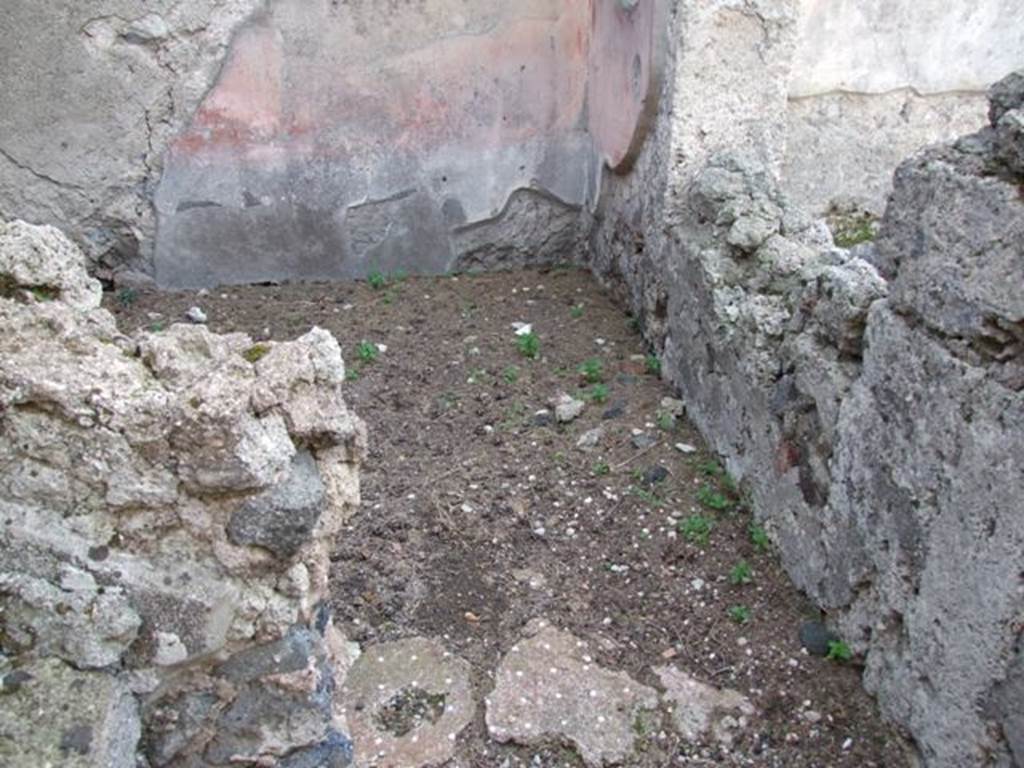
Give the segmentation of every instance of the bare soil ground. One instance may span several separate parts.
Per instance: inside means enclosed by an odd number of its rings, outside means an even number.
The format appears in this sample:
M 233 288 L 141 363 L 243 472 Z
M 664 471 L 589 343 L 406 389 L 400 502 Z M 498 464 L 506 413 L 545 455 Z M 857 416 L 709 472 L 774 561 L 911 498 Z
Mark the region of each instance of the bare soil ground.
M 672 423 L 661 400 L 674 394 L 647 365 L 643 343 L 629 317 L 582 270 L 554 270 L 389 280 L 375 287 L 367 283 L 231 287 L 208 293 L 109 295 L 106 301 L 126 330 L 180 322 L 191 305 L 203 307 L 215 332 L 244 331 L 259 339 L 292 339 L 315 325 L 330 329 L 341 342 L 351 377 L 346 400 L 368 422 L 371 448 L 363 473 L 363 506 L 337 544 L 332 573 L 335 619 L 349 637 L 363 644 L 415 635 L 433 636 L 472 664 L 480 702 L 493 685 L 494 670 L 530 618 L 541 617 L 597 646 L 596 662 L 657 686 L 651 668 L 671 662 L 703 681 L 749 695 L 759 714 L 728 752 L 715 744 L 687 745 L 666 726 L 645 730 L 634 766 L 711 765 L 896 767 L 908 764 L 902 740 L 861 688 L 859 667 L 808 655 L 798 640 L 799 624 L 818 613 L 791 585 L 769 546 L 762 546 L 742 497 L 686 419 Z M 475 721 L 461 736 L 452 766 L 579 766 L 573 751 L 557 743 L 540 748 L 501 746 L 488 739 L 481 704 Z M 581 416 L 567 425 L 534 415 L 561 391 L 589 401 Z M 512 325 L 530 322 L 540 343 L 536 359 L 522 355 Z M 576 448 L 579 436 L 600 426 L 605 432 L 592 452 Z M 674 447 L 681 442 L 697 448 L 688 455 Z

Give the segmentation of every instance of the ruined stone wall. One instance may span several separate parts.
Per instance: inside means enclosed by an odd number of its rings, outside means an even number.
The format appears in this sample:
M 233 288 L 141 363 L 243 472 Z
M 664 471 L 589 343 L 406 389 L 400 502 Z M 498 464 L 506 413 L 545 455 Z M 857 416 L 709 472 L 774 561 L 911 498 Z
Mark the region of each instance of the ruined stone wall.
M 887 713 L 910 729 L 928 766 L 1011 765 L 1024 759 L 1019 738 L 1024 700 L 1021 671 L 1023 525 L 1020 514 L 1023 397 L 1021 381 L 1024 257 L 1022 246 L 1020 77 L 1000 89 L 992 115 L 995 128 L 902 165 L 878 244 L 848 251 L 834 247 L 830 233 L 786 197 L 780 184 L 780 138 L 788 132 L 789 93 L 774 73 L 789 72 L 799 39 L 797 5 L 724 1 L 677 5 L 672 21 L 673 69 L 662 95 L 663 111 L 631 174 L 606 177 L 598 207 L 588 222 L 591 266 L 627 299 L 662 358 L 665 375 L 680 388 L 691 417 L 752 495 L 757 517 L 768 527 L 790 576 L 819 604 L 866 664 L 865 682 Z
M 15 222 L 0 225 L 0 531 L 0 761 L 6 766 L 72 765 L 134 768 L 139 737 L 149 765 L 222 765 L 280 757 L 279 766 L 343 766 L 352 755 L 345 724 L 332 709 L 333 680 L 354 659 L 325 608 L 329 547 L 359 500 L 358 469 L 365 446 L 365 428 L 342 401 L 344 367 L 338 342 L 319 328 L 292 342 L 255 344 L 243 334 L 215 336 L 201 326 L 176 325 L 124 336 L 100 304 L 100 284 L 85 273 L 85 256 L 57 230 Z

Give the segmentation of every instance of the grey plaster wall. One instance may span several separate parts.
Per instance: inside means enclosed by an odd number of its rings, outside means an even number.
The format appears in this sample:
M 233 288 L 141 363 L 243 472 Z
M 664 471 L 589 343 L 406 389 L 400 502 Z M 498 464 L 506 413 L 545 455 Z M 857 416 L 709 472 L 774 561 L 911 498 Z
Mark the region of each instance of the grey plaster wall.
M 799 0 L 798 42 L 789 79 L 788 139 L 782 184 L 789 197 L 815 213 L 824 213 L 831 207 L 861 209 L 880 216 L 891 188 L 891 174 L 904 157 L 930 144 L 945 142 L 984 126 L 986 106 L 985 92 L 988 86 L 1024 64 L 1024 6 L 1014 0 L 981 0 L 969 3 L 950 3 L 943 0 L 889 0 L 885 2 L 862 2 L 858 0 Z
M 99 0 L 83 3 L 6 0 L 0 22 L 0 217 L 60 226 L 71 234 L 91 259 L 109 267 L 128 261 L 150 263 L 155 241 L 156 221 L 151 202 L 169 140 L 184 128 L 216 76 L 235 27 L 261 5 L 263 0 Z

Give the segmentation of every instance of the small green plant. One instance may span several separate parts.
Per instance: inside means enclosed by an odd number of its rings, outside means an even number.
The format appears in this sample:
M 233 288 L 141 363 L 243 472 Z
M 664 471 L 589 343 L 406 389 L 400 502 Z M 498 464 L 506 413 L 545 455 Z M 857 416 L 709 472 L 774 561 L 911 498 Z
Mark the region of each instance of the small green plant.
M 357 347 L 357 355 L 360 361 L 364 363 L 372 363 L 379 357 L 379 349 L 377 345 L 366 341 L 361 341 Z
M 384 274 L 379 271 L 375 270 L 368 274 L 367 279 L 369 286 L 375 290 L 382 290 L 387 284 L 387 279 Z
M 661 372 L 661 361 L 655 354 L 648 354 L 645 358 L 645 369 L 648 374 L 655 376 L 660 376 Z
M 502 374 L 502 378 L 507 384 L 512 385 L 518 382 L 520 373 L 519 368 L 513 365 L 505 368 Z
M 255 364 L 264 357 L 270 351 L 270 347 L 265 344 L 256 344 L 243 351 L 242 355 L 244 359 L 250 363 Z
M 490 378 L 490 376 L 486 369 L 480 368 L 472 369 L 466 383 L 473 384 L 482 383 L 486 384 Z
M 397 285 L 405 282 L 408 278 L 408 274 L 405 270 L 399 269 L 392 273 L 390 277 L 390 280 L 392 283 Z
M 724 511 L 730 509 L 733 503 L 726 495 L 706 484 L 699 489 L 697 493 L 697 500 L 703 505 L 715 511 Z
M 767 551 L 769 547 L 770 541 L 766 531 L 763 527 L 755 523 L 751 523 L 749 527 L 749 534 L 751 543 L 757 551 L 763 553 Z
M 609 395 L 609 390 L 606 384 L 593 384 L 587 391 L 586 397 L 594 403 L 599 404 L 605 403 L 608 399 Z
M 517 401 L 506 409 L 503 420 L 498 426 L 504 430 L 512 429 L 523 421 L 527 413 L 527 408 L 524 403 Z
M 19 287 L 18 283 L 10 274 L 0 274 L 0 297 L 9 299 L 13 299 L 18 295 Z
M 355 368 L 351 367 L 346 370 L 345 379 L 347 381 L 357 381 L 360 377 L 360 371 Z
M 676 425 L 676 418 L 670 413 L 666 411 L 659 411 L 656 419 L 658 427 L 663 431 L 669 432 L 674 430 Z
M 536 359 L 539 355 L 540 342 L 536 334 L 530 332 L 517 337 L 517 349 L 521 355 L 529 359 Z
M 698 469 L 704 474 L 711 477 L 718 477 L 724 474 L 724 470 L 718 462 L 712 459 L 712 460 L 703 461 L 698 465 Z
M 835 244 L 842 248 L 850 248 L 863 243 L 873 241 L 877 235 L 877 225 L 876 220 L 870 213 L 849 213 L 845 214 L 834 214 L 828 219 L 833 231 Z
M 611 470 L 610 465 L 606 462 L 599 462 L 594 464 L 592 470 L 594 475 L 599 476 L 605 476 L 609 474 Z
M 729 579 L 733 585 L 738 586 L 749 584 L 753 581 L 753 572 L 751 566 L 745 560 L 741 560 L 730 570 Z
M 573 319 L 578 319 L 582 317 L 584 313 L 584 304 L 579 304 L 573 306 L 570 311 L 570 314 Z
M 825 658 L 838 663 L 845 663 L 850 661 L 853 657 L 852 651 L 846 643 L 841 640 L 832 640 L 828 642 L 828 651 Z
M 628 325 L 631 331 L 638 333 L 642 332 L 643 328 L 641 319 L 637 315 L 630 318 Z
M 737 604 L 729 608 L 727 612 L 730 618 L 737 624 L 746 624 L 752 619 L 752 613 L 749 607 L 741 604 Z
M 594 384 L 599 383 L 603 380 L 604 374 L 604 363 L 598 358 L 591 358 L 586 361 L 580 366 L 579 371 L 585 382 L 589 384 Z
M 158 333 L 164 331 L 166 326 L 165 323 L 161 321 L 151 323 L 148 327 L 148 330 L 153 333 Z
M 678 523 L 677 528 L 689 542 L 699 545 L 704 546 L 708 544 L 711 532 L 714 524 L 712 518 L 699 514 L 693 514 Z
M 49 286 L 32 286 L 30 291 L 36 300 L 42 302 L 48 302 L 56 300 L 59 296 L 61 292 L 57 289 Z
M 660 506 L 664 503 L 662 498 L 657 494 L 648 490 L 634 486 L 632 486 L 629 491 L 644 503 L 653 507 Z
M 138 293 L 134 288 L 128 287 L 119 289 L 116 295 L 117 302 L 121 307 L 126 308 L 134 304 L 138 298 Z

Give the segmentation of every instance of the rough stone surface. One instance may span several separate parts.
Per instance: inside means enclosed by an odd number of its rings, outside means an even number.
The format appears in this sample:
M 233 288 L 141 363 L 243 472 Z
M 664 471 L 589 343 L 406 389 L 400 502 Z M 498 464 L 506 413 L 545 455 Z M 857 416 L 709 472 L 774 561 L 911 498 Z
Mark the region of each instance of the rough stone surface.
M 535 620 L 528 625 L 520 642 L 509 651 L 498 668 L 494 690 L 486 700 L 486 720 L 489 733 L 497 741 L 534 745 L 549 741 L 570 742 L 589 767 L 625 763 L 633 752 L 636 735 L 634 724 L 637 716 L 645 710 L 653 709 L 659 704 L 656 691 L 633 680 L 623 672 L 614 672 L 598 666 L 590 656 L 586 642 L 550 626 L 543 620 Z
M 350 726 L 355 748 L 355 765 L 383 768 L 413 768 L 444 765 L 454 753 L 456 736 L 472 721 L 474 710 L 468 663 L 446 652 L 441 643 L 423 638 L 413 638 L 368 647 L 349 672 L 340 695 L 344 714 Z
M 125 683 L 106 673 L 79 672 L 55 658 L 32 662 L 21 670 L 23 681 L 14 692 L 3 692 L 0 701 L 0 762 L 9 768 L 38 768 L 45 765 L 57 765 L 68 768 L 134 768 L 140 727 L 137 703 Z
M 664 699 L 672 705 L 672 716 L 673 722 L 680 735 L 692 742 L 697 742 L 709 735 L 725 746 L 731 746 L 738 731 L 747 727 L 756 711 L 748 699 L 736 691 L 725 689 L 718 689 L 698 681 L 673 666 L 654 669 L 665 689 Z
M 248 501 L 232 515 L 227 528 L 228 537 L 234 543 L 240 545 L 257 545 L 269 550 L 280 558 L 287 559 L 294 555 L 312 536 L 326 503 L 325 489 L 314 459 L 307 451 L 295 455 L 286 478 L 272 489 Z
M 981 81 L 975 90 L 923 95 L 913 89 L 905 88 L 879 93 L 831 91 L 805 96 L 791 96 L 787 108 L 787 146 L 782 181 L 786 194 L 796 203 L 816 214 L 825 214 L 832 208 L 863 210 L 880 216 L 892 187 L 892 173 L 903 159 L 927 145 L 949 141 L 965 133 L 977 130 L 984 122 L 987 103 Z
M 556 420 L 561 423 L 567 423 L 576 419 L 583 411 L 586 405 L 584 401 L 573 398 L 565 393 L 561 393 L 549 403 L 554 407 Z
M 579 235 L 579 206 L 567 204 L 549 195 L 530 190 L 518 190 L 513 193 L 500 213 L 491 219 L 464 225 L 455 230 L 454 249 L 457 255 L 451 269 L 455 271 L 478 271 L 499 268 L 524 267 L 556 263 L 570 258 L 575 250 Z
M 698 116 L 716 108 L 721 97 L 690 86 L 703 66 L 677 55 L 674 87 L 698 126 L 679 126 L 677 113 L 664 113 L 632 175 L 607 181 L 590 238 L 593 268 L 621 290 L 661 355 L 664 374 L 680 388 L 689 414 L 751 495 L 792 579 L 827 611 L 829 623 L 867 663 L 865 681 L 885 712 L 907 726 L 928 766 L 1008 764 L 1015 746 L 1013 713 L 1024 708 L 1014 659 L 1023 597 L 1015 587 L 1024 555 L 1024 531 L 1020 517 L 1024 338 L 1020 285 L 1024 284 L 1024 209 L 1016 160 L 1019 75 L 994 88 L 990 127 L 920 155 L 901 166 L 875 247 L 844 252 L 780 191 L 771 150 L 778 112 L 767 110 L 750 122 L 728 127 Z M 731 63 L 744 68 L 743 22 L 733 17 Z M 784 108 L 768 83 L 757 97 Z M 769 40 L 780 40 L 766 18 L 758 22 Z M 720 143 L 734 145 L 731 152 L 708 151 Z M 662 147 L 675 147 L 669 163 Z
M 89 310 L 100 306 L 102 291 L 101 283 L 87 276 L 85 258 L 81 251 L 71 243 L 61 231 L 53 227 L 34 227 L 19 221 L 0 224 L 0 293 L 8 293 L 16 286 L 47 298 L 60 298 L 62 302 L 81 310 Z
M 20 664 L 50 658 L 84 669 L 123 670 L 124 680 L 97 672 L 87 679 L 125 685 L 143 695 L 144 748 L 154 767 L 182 761 L 193 766 L 282 757 L 298 748 L 334 752 L 340 728 L 330 705 L 335 673 L 344 670 L 345 652 L 321 604 L 326 592 L 329 545 L 358 501 L 358 468 L 365 445 L 365 428 L 346 408 L 341 393 L 344 369 L 337 340 L 317 328 L 296 342 L 255 344 L 244 335 L 214 336 L 203 326 L 177 325 L 161 332 L 124 336 L 99 304 L 95 284 L 85 275 L 83 255 L 56 231 L 15 222 L 0 232 L 0 265 L 5 287 L 0 302 L 0 499 L 0 587 L 6 595 L 0 621 L 0 651 Z M 77 750 L 89 724 L 103 749 L 106 729 L 131 735 L 131 720 L 109 727 L 98 709 L 67 742 Z

